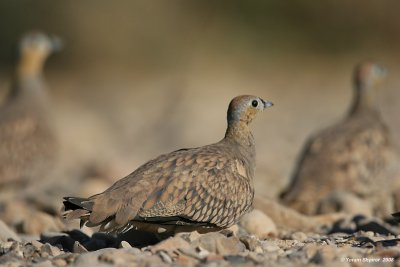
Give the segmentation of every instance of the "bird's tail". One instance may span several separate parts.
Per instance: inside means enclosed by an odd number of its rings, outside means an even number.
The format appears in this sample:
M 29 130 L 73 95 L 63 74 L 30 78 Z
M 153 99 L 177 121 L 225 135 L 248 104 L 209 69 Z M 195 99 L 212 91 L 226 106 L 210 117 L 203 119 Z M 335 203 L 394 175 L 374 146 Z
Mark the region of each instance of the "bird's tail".
M 62 214 L 63 218 L 68 219 L 66 220 L 80 219 L 80 227 L 82 227 L 89 219 L 89 217 L 93 208 L 93 201 L 89 199 L 85 198 L 73 197 L 64 197 L 63 206 L 64 204 L 64 210 Z

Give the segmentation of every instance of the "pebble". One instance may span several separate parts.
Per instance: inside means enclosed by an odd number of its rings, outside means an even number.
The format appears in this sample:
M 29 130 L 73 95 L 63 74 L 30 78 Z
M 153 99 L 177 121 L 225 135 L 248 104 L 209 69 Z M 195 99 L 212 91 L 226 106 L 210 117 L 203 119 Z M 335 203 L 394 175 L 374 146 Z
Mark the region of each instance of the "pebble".
M 55 246 L 51 246 L 51 245 L 47 243 L 43 245 L 40 250 L 42 252 L 47 252 L 50 256 L 55 257 L 53 256 L 57 256 L 61 254 L 61 252 L 59 248 Z
M 196 231 L 194 231 L 190 233 L 188 237 L 188 240 L 190 243 L 197 239 L 202 235 Z
M 44 261 L 43 261 L 39 263 L 33 264 L 32 267 L 53 267 L 53 265 L 51 261 L 50 260 L 46 260 Z
M 85 253 L 89 251 L 81 244 L 77 241 L 75 241 L 73 248 L 73 252 L 76 253 Z
M 111 264 L 118 265 L 123 265 L 127 266 L 136 260 L 137 256 L 133 254 L 127 252 L 123 250 L 115 249 L 114 250 L 110 250 L 103 253 L 98 257 L 99 261 L 100 261 Z
M 104 248 L 106 249 L 102 249 L 88 253 L 86 253 L 78 254 L 78 255 L 74 260 L 74 265 L 81 266 L 97 266 L 98 262 L 99 264 L 98 258 L 100 255 L 109 251 L 113 251 L 116 249 L 114 248 Z
M 217 239 L 217 253 L 223 255 L 233 255 L 238 254 L 245 251 L 246 250 L 245 245 L 241 242 L 240 241 L 238 237 L 233 236 L 233 237 Z
M 67 265 L 67 263 L 64 259 L 60 258 L 57 258 L 52 260 L 52 264 L 58 267 L 63 267 Z
M 40 250 L 43 245 L 44 244 L 36 240 L 34 240 L 30 242 L 37 250 Z
M 272 244 L 267 244 L 269 245 L 264 245 L 263 248 L 265 252 L 275 252 L 279 250 L 280 248 L 279 246 Z
M 318 245 L 314 243 L 310 243 L 306 244 L 303 248 L 303 249 L 305 253 L 306 258 L 308 258 L 308 259 L 315 255 L 318 249 Z
M 252 235 L 248 236 L 249 235 L 240 237 L 240 241 L 245 245 L 246 249 L 250 250 L 251 251 L 255 251 L 256 248 L 260 247 L 260 241 L 254 236 Z
M 174 262 L 176 266 L 177 265 L 190 266 L 194 266 L 196 263 L 196 258 L 191 257 L 184 254 L 178 254 L 177 257 Z
M 7 253 L 11 248 L 14 242 L 15 241 L 9 241 L 5 242 L 1 242 L 0 247 L 1 254 Z
M 371 238 L 373 238 L 375 236 L 374 232 L 370 231 L 368 231 L 364 233 L 364 236 Z
M 260 254 L 264 252 L 261 246 L 257 246 L 254 250 L 255 253 Z
M 158 252 L 158 254 L 161 258 L 163 261 L 163 262 L 171 264 L 173 262 L 171 257 L 165 252 L 161 250 L 161 251 Z
M 154 254 L 160 251 L 164 251 L 171 255 L 176 252 L 180 249 L 189 249 L 191 244 L 179 236 L 175 236 L 167 239 L 153 246 L 149 247 L 149 250 Z
M 0 221 L 0 240 L 2 241 L 6 241 L 10 239 L 18 241 L 22 241 L 21 240 L 16 233 L 1 220 Z
M 93 252 L 89 253 L 86 253 L 79 255 L 76 259 L 74 263 L 74 265 L 79 266 L 97 266 L 98 262 L 98 255 Z
M 260 253 L 254 252 L 250 252 L 247 256 L 247 258 L 258 264 L 262 263 L 266 258 L 265 256 Z M 261 252 L 263 252 L 262 250 L 261 248 Z
M 190 247 L 191 248 L 180 248 L 179 250 L 180 254 L 178 255 L 185 255 L 193 258 L 198 260 L 202 260 L 209 254 L 208 251 L 206 255 L 202 254 L 200 250 L 196 251 L 194 248 Z
M 291 237 L 294 240 L 300 241 L 301 242 L 305 242 L 303 241 L 307 240 L 308 236 L 305 233 L 301 232 L 296 232 L 292 234 Z
M 22 232 L 27 234 L 34 235 L 39 235 L 44 232 L 49 231 L 60 231 L 64 229 L 64 226 L 60 219 L 57 218 L 43 212 L 39 211 L 30 211 L 30 213 L 28 217 L 22 222 Z
M 239 223 L 241 227 L 242 227 L 250 234 L 254 235 L 258 238 L 262 240 L 262 239 L 266 239 L 277 234 L 277 229 L 275 224 L 270 217 L 269 217 L 264 213 L 260 210 L 254 209 L 249 213 L 243 216 Z
M 205 249 L 201 248 L 202 247 L 197 247 L 198 253 L 198 255 L 202 258 L 208 257 L 207 256 L 211 253 Z
M 201 235 L 198 239 L 193 242 L 193 246 L 202 248 L 210 252 L 215 254 L 226 255 L 233 255 L 245 251 L 245 246 L 236 236 L 228 237 L 216 232 L 212 232 Z
M 126 241 L 121 241 L 120 246 L 122 248 L 132 248 L 132 246 Z

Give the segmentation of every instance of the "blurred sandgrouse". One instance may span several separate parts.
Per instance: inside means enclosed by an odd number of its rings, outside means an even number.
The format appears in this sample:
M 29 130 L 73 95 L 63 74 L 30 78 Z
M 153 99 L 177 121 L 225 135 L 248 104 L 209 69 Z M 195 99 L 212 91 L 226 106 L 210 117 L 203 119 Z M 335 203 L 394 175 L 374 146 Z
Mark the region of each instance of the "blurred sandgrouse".
M 343 196 L 343 200 L 356 198 L 365 201 L 371 208 L 371 212 L 377 215 L 388 215 L 392 210 L 393 202 L 391 190 L 394 180 L 395 153 L 387 127 L 382 120 L 377 105 L 376 95 L 381 83 L 386 75 L 385 69 L 378 65 L 370 62 L 366 62 L 356 66 L 354 73 L 354 91 L 353 102 L 346 118 L 341 122 L 318 133 L 310 138 L 306 144 L 294 174 L 292 182 L 288 189 L 281 195 L 284 203 L 305 214 L 313 214 L 333 211 L 346 210 L 341 201 L 338 197 Z M 325 209 L 329 201 L 333 207 Z
M 42 75 L 43 65 L 50 54 L 58 48 L 59 44 L 59 40 L 48 36 L 39 32 L 32 32 L 25 35 L 20 42 L 19 53 L 20 53 L 15 76 L 10 92 L 3 105 L 0 109 L 0 188 L 6 185 L 24 184 L 30 179 L 39 178 L 46 173 L 53 162 L 56 152 L 56 143 L 51 125 L 48 118 L 47 101 L 47 94 Z
M 258 97 L 245 95 L 236 97 L 230 102 L 227 115 L 228 125 L 225 136 L 222 140 L 214 144 L 196 148 L 178 150 L 158 157 L 146 163 L 124 178 L 118 181 L 102 193 L 86 198 L 64 197 L 65 217 L 69 219 L 81 218 L 81 223 L 91 227 L 100 225 L 100 231 L 118 233 L 125 232 L 131 228 L 153 232 L 169 231 L 173 228 L 204 230 L 216 230 L 227 227 L 238 221 L 240 217 L 251 209 L 254 193 L 253 180 L 255 168 L 255 148 L 254 139 L 249 127 L 250 122 L 255 118 L 257 114 L 266 108 L 272 106 L 272 102 L 267 102 Z

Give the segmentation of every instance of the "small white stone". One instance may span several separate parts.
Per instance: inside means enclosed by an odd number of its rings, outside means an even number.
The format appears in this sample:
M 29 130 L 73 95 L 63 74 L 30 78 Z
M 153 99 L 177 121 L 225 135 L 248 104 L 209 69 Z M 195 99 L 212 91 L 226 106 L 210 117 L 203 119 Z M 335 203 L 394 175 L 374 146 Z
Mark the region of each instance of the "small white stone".
M 270 245 L 264 246 L 264 250 L 267 252 L 275 252 L 279 250 L 280 249 L 279 246 L 271 244 Z
M 121 245 L 120 243 L 121 248 L 132 248 L 132 246 L 126 241 L 121 241 Z
M 303 242 L 308 238 L 306 234 L 302 232 L 296 232 L 292 234 L 291 237 L 293 240 L 297 240 L 298 241 Z
M 254 250 L 254 252 L 258 254 L 262 254 L 264 252 L 262 248 L 259 246 L 257 246 Z
M 366 233 L 365 231 L 365 236 L 367 237 L 371 237 L 369 238 L 374 237 L 374 235 L 375 235 L 373 231 L 367 231 Z
M 160 226 L 157 230 L 157 231 L 159 234 L 162 233 L 166 232 L 166 229 L 161 227 Z
M 254 234 L 257 238 L 261 239 L 265 239 L 271 236 L 272 235 L 276 235 L 277 231 L 276 225 L 275 224 L 270 217 L 269 217 L 261 211 L 256 209 L 254 209 L 254 210 L 247 214 L 243 216 L 239 224 L 250 234 Z

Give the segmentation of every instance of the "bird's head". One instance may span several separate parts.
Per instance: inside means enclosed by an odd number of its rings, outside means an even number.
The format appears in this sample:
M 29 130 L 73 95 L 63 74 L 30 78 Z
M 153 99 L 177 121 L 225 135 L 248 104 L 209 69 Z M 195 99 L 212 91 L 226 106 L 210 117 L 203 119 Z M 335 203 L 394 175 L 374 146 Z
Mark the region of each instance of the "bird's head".
M 247 124 L 248 124 L 256 117 L 258 113 L 262 112 L 266 108 L 273 106 L 273 103 L 262 99 L 259 97 L 248 95 L 241 95 L 243 96 L 238 96 L 231 100 L 228 110 L 227 116 L 228 124 L 232 124 L 237 122 L 241 122 Z
M 36 31 L 31 31 L 33 32 L 26 33 L 21 39 L 19 46 L 19 50 L 22 56 L 26 54 L 39 54 L 43 56 L 41 57 L 46 57 L 52 53 L 61 50 L 63 46 L 63 44 L 60 38 L 56 36 L 47 35 L 42 32 Z
M 349 115 L 352 115 L 364 110 L 378 110 L 378 90 L 381 86 L 386 78 L 387 72 L 385 68 L 373 62 L 368 61 L 358 64 L 355 68 L 353 76 L 354 82 L 354 92 L 353 103 L 350 109 Z
M 364 62 L 359 64 L 355 67 L 354 74 L 355 89 L 361 93 L 366 92 L 372 88 L 378 88 L 382 84 L 385 79 L 387 75 L 387 70 L 379 64 L 372 62 Z

